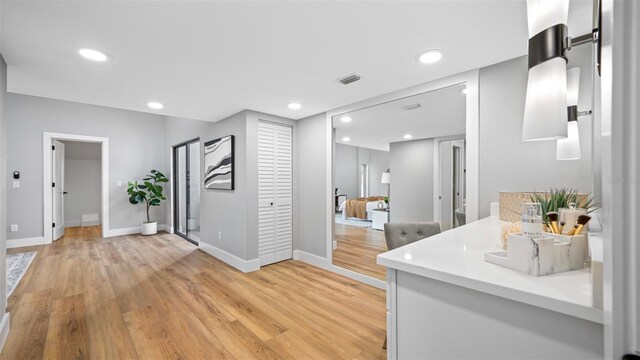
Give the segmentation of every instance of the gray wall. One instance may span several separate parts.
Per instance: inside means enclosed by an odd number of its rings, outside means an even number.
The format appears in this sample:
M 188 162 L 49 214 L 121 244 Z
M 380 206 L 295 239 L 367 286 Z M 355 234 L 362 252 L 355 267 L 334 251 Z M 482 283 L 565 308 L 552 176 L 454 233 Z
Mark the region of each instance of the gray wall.
M 383 173 L 390 168 L 390 152 L 384 151 L 369 149 L 369 162 L 370 194 L 372 196 L 386 196 L 388 191 L 387 185 L 381 183 L 382 173 Z
M 6 311 L 6 251 L 7 217 L 7 203 L 6 199 L 7 189 L 7 182 L 9 175 L 7 171 L 7 126 L 8 118 L 6 113 L 7 83 L 7 66 L 1 53 L 0 56 L 0 174 L 2 174 L 0 177 L 0 316 L 4 315 Z
M 579 117 L 581 152 L 581 159 L 572 161 L 556 161 L 556 142 L 521 142 L 522 123 L 527 83 L 527 57 L 518 58 L 480 69 L 480 101 L 479 186 L 479 219 L 489 215 L 489 203 L 498 201 L 499 191 L 520 191 L 547 190 L 551 187 L 571 187 L 583 192 L 592 192 L 591 153 L 591 116 Z M 591 110 L 591 52 L 589 46 L 573 48 L 569 53 L 569 67 L 581 66 L 579 110 Z
M 359 197 L 358 178 L 358 147 L 336 143 L 335 142 L 334 167 L 334 186 L 340 189 L 342 194 L 346 195 L 350 198 L 355 198 Z
M 8 232 L 9 239 L 17 239 L 43 236 L 43 180 L 42 137 L 43 132 L 52 132 L 107 137 L 110 141 L 110 176 L 109 181 L 110 229 L 140 226 L 146 214 L 143 205 L 134 206 L 129 203 L 126 191 L 126 181 L 141 178 L 151 169 L 165 170 L 164 143 L 164 117 L 155 115 L 130 111 L 15 94 L 7 94 L 8 133 L 13 134 L 8 140 L 8 172 L 17 170 L 22 173 L 20 189 L 9 189 L 7 203 L 11 211 L 8 215 L 8 224 L 19 224 L 20 232 Z M 163 220 L 165 214 L 163 206 L 152 210 L 153 219 Z M 117 180 L 123 180 L 123 187 L 116 186 Z
M 101 160 L 90 160 L 65 158 L 65 170 L 64 189 L 67 193 L 64 197 L 64 216 L 65 226 L 81 226 L 82 214 L 99 214 L 101 222 L 102 221 L 101 206 Z M 101 146 L 97 144 L 93 146 Z
M 350 199 L 360 197 L 360 164 L 367 164 L 369 167 L 369 196 L 387 196 L 387 185 L 380 183 L 381 179 L 382 173 L 389 169 L 389 152 L 372 149 L 363 148 L 339 143 L 335 143 L 334 168 L 334 183 L 335 187 L 340 188 L 343 195 L 347 195 Z
M 390 147 L 390 167 L 391 171 L 390 202 L 390 221 L 398 222 L 433 221 L 433 175 L 434 139 L 428 139 L 418 140 L 394 143 Z
M 327 237 L 326 224 L 327 202 L 325 190 L 327 185 L 327 169 L 325 165 L 327 161 L 326 154 L 328 145 L 325 138 L 326 128 L 326 114 L 322 113 L 298 121 L 297 131 L 299 148 L 297 152 L 298 172 L 297 181 L 298 187 L 293 197 L 297 208 L 297 220 L 298 226 L 294 235 L 294 249 L 321 257 L 326 259 Z

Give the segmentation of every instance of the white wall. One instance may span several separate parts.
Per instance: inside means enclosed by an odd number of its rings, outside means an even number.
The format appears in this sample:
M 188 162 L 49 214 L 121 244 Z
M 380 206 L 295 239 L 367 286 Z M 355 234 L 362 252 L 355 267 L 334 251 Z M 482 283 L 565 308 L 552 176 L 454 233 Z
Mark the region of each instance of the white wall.
M 8 189 L 7 205 L 11 210 L 7 215 L 8 224 L 18 224 L 20 231 L 8 233 L 8 239 L 18 239 L 44 236 L 43 215 L 43 161 L 42 156 L 43 132 L 52 132 L 107 137 L 110 141 L 110 177 L 109 181 L 110 229 L 116 229 L 140 226 L 145 216 L 145 210 L 143 205 L 134 206 L 129 203 L 126 191 L 127 180 L 140 179 L 152 169 L 165 170 L 163 147 L 164 143 L 164 117 L 156 115 L 23 95 L 7 94 L 6 107 L 8 120 L 7 131 L 12 135 L 8 138 L 7 171 L 11 173 L 16 170 L 22 172 L 20 189 Z M 152 217 L 160 220 L 164 218 L 164 206 L 152 208 Z M 123 181 L 123 187 L 115 186 L 118 179 Z
M 64 197 L 64 216 L 65 226 L 81 226 L 82 214 L 99 214 L 102 221 L 101 206 L 101 160 L 89 160 L 65 158 L 65 170 L 64 189 L 67 193 Z M 99 143 L 94 146 L 101 147 Z
M 433 221 L 433 192 L 434 182 L 433 178 L 434 164 L 434 139 L 429 139 L 392 143 L 390 147 L 390 165 L 391 175 L 390 198 L 390 221 L 395 222 L 416 222 Z
M 498 201 L 499 191 L 522 191 L 547 190 L 551 187 L 567 187 L 576 188 L 582 192 L 592 192 L 591 137 L 591 116 L 580 117 L 579 122 L 581 150 L 582 156 L 580 160 L 570 161 L 556 161 L 556 141 L 532 142 L 522 142 L 521 137 L 527 82 L 527 60 L 525 56 L 480 69 L 480 124 L 479 165 L 480 169 L 479 188 L 479 218 L 489 216 L 489 203 Z M 590 110 L 592 81 L 591 70 L 591 52 L 589 46 L 579 46 L 569 51 L 569 67 L 577 66 L 581 67 L 580 85 L 579 110 Z
M 358 178 L 358 147 L 336 143 L 335 142 L 334 167 L 334 183 L 335 187 L 340 189 L 342 195 L 346 195 L 350 198 L 355 198 L 359 197 Z
M 371 149 L 369 149 L 369 162 L 370 196 L 388 196 L 388 189 L 387 185 L 381 183 L 382 173 L 386 172 L 390 167 L 390 152 Z

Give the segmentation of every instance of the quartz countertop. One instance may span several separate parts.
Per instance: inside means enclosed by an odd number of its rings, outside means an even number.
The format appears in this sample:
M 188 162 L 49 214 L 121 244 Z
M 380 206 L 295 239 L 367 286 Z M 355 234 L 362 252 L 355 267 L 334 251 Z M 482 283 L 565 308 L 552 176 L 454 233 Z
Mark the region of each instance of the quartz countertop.
M 502 251 L 500 239 L 501 229 L 504 222 L 495 217 L 489 217 L 439 234 L 382 254 L 377 256 L 377 263 L 390 268 L 513 300 L 597 323 L 603 324 L 603 311 L 592 306 L 592 293 L 590 275 L 588 268 L 538 277 L 533 276 L 484 261 L 484 253 Z

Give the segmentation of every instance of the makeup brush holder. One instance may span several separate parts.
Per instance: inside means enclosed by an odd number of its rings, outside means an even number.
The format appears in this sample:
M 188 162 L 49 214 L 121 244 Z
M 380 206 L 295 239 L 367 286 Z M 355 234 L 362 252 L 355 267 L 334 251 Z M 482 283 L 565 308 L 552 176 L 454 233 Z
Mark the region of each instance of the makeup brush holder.
M 535 276 L 540 276 L 574 270 L 583 268 L 588 245 L 586 234 L 571 236 L 546 233 L 539 238 L 526 237 L 521 234 L 508 234 L 508 252 L 494 252 L 485 254 L 485 261 L 506 267 Z

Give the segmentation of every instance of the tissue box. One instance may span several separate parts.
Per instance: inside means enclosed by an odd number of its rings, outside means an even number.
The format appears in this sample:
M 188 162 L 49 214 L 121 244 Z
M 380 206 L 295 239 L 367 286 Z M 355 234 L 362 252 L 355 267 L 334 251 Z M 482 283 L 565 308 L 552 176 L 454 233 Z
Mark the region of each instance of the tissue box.
M 583 268 L 587 246 L 587 234 L 572 236 L 545 233 L 544 237 L 532 239 L 521 234 L 509 234 L 508 239 L 508 252 L 485 253 L 485 261 L 506 267 L 536 276 L 540 276 L 579 269 Z

